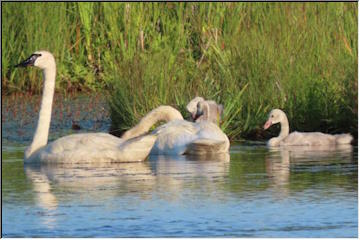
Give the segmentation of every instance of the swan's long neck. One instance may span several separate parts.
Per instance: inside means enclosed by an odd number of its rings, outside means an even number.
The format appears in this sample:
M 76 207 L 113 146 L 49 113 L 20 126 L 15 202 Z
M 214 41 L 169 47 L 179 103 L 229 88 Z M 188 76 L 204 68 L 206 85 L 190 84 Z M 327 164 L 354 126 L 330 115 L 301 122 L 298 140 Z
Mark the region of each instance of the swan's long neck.
M 43 70 L 44 80 L 43 94 L 40 108 L 39 117 L 36 130 L 31 144 L 28 148 L 25 153 L 25 158 L 28 158 L 36 151 L 47 144 L 50 124 L 51 120 L 52 105 L 55 87 L 56 68 L 55 63 L 47 68 Z
M 283 141 L 289 134 L 289 123 L 287 118 L 286 115 L 284 115 L 282 120 L 280 121 L 281 129 L 280 133 L 278 137 L 271 138 L 268 142 L 268 145 L 271 146 L 279 146 L 282 140 Z
M 164 121 L 168 122 L 174 120 L 183 120 L 183 117 L 180 112 L 172 107 L 168 106 L 161 106 L 157 108 L 148 113 L 145 117 L 143 117 L 137 125 L 124 133 L 122 137 L 124 140 L 139 136 L 149 131 L 150 128 L 155 124 L 160 121 Z
M 285 114 L 284 117 L 280 123 L 281 127 L 281 132 L 280 130 L 279 138 L 283 139 L 287 137 L 289 134 L 289 123 L 287 118 Z

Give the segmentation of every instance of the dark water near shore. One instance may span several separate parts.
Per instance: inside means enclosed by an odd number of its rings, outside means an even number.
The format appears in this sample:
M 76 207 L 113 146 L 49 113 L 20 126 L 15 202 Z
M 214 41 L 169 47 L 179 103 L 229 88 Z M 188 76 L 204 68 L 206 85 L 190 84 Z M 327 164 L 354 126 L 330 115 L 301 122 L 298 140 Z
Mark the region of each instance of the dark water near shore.
M 241 237 L 357 237 L 358 231 L 358 151 L 357 147 L 347 147 L 332 149 L 291 148 L 283 149 L 268 149 L 261 143 L 233 143 L 229 155 L 221 155 L 210 159 L 183 157 L 151 156 L 147 161 L 140 163 L 88 165 L 46 165 L 36 166 L 23 164 L 23 151 L 31 139 L 37 114 L 30 103 L 25 105 L 28 116 L 19 117 L 19 110 L 14 118 L 14 108 L 20 105 L 9 106 L 5 112 L 3 102 L 2 157 L 2 232 L 4 237 L 163 237 L 198 236 L 207 237 L 218 236 Z M 91 100 L 86 99 L 63 101 L 63 116 L 53 113 L 53 119 L 50 140 L 76 131 L 71 129 L 73 117 L 82 128 L 82 131 L 106 131 L 110 124 L 105 105 L 102 100 Z M 93 103 L 93 107 L 81 107 Z M 78 115 L 74 115 L 78 107 L 80 109 Z M 97 111 L 103 105 L 103 112 Z

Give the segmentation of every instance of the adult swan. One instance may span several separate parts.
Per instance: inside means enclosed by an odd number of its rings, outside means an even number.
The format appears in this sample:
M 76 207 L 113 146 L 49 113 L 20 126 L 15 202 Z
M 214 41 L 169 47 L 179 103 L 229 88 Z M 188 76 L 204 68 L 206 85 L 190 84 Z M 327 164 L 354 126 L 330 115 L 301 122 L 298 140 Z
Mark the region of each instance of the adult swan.
M 164 120 L 168 122 L 157 128 L 151 133 L 157 135 L 157 139 L 152 149 L 150 154 L 182 155 L 183 154 L 197 155 L 212 154 L 227 153 L 230 145 L 228 137 L 223 132 L 217 125 L 209 121 L 191 122 L 184 120 L 180 112 L 177 110 L 169 106 L 161 106 L 153 110 L 140 120 L 140 121 L 136 126 L 124 133 L 121 139 L 129 139 L 140 136 L 148 131 L 154 124 L 160 120 Z M 208 114 L 208 105 L 205 101 L 198 103 L 198 108 L 201 109 L 202 114 Z
M 148 156 L 156 140 L 156 136 L 152 135 L 142 136 L 126 141 L 106 133 L 89 133 L 75 134 L 59 138 L 51 143 L 47 144 L 50 124 L 53 98 L 55 86 L 56 70 L 56 65 L 54 57 L 50 52 L 44 51 L 37 51 L 28 58 L 15 67 L 35 66 L 43 70 L 44 79 L 44 84 L 43 93 L 37 127 L 31 145 L 25 151 L 25 162 L 73 163 L 96 162 L 125 162 L 142 161 Z

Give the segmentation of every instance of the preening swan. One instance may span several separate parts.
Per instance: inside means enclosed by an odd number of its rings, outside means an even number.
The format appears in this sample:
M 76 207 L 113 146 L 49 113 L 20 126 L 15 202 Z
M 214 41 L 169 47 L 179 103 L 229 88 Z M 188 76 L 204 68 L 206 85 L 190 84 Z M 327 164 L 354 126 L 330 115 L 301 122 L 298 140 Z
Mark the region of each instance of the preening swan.
M 26 162 L 72 163 L 95 162 L 122 162 L 143 161 L 148 155 L 152 147 L 156 140 L 156 136 L 152 135 L 142 136 L 126 141 L 106 133 L 89 133 L 75 134 L 63 137 L 47 144 L 50 124 L 53 98 L 55 88 L 56 68 L 55 60 L 52 54 L 46 51 L 37 51 L 28 58 L 15 67 L 35 66 L 43 70 L 44 80 L 44 84 L 43 93 L 37 126 L 31 145 L 26 149 L 24 158 Z
M 278 137 L 271 138 L 268 142 L 268 146 L 287 146 L 296 145 L 319 146 L 326 146 L 344 144 L 350 144 L 353 138 L 350 134 L 338 134 L 332 135 L 319 132 L 293 132 L 289 135 L 289 123 L 285 113 L 279 109 L 273 109 L 270 113 L 268 119 L 264 125 L 264 129 L 268 129 L 272 124 L 280 123 L 281 127 L 280 133 Z
M 152 111 L 144 117 L 136 126 L 124 133 L 122 139 L 128 139 L 139 136 L 147 132 L 154 124 L 160 120 L 165 120 L 170 121 L 165 124 L 160 126 L 151 133 L 157 135 L 157 139 L 152 149 L 150 154 L 164 154 L 171 155 L 194 154 L 194 155 L 209 154 L 226 153 L 229 149 L 229 141 L 227 137 L 217 125 L 208 121 L 203 121 L 194 123 L 184 120 L 180 112 L 177 110 L 169 106 L 160 106 Z M 155 116 L 154 113 L 158 113 Z
M 190 101 L 186 107 L 186 108 L 191 114 L 191 116 L 194 122 L 207 121 L 213 122 L 215 124 L 220 125 L 220 122 L 223 111 L 223 105 L 219 104 L 218 105 L 215 101 L 209 100 L 204 100 L 204 98 L 200 97 L 196 97 Z

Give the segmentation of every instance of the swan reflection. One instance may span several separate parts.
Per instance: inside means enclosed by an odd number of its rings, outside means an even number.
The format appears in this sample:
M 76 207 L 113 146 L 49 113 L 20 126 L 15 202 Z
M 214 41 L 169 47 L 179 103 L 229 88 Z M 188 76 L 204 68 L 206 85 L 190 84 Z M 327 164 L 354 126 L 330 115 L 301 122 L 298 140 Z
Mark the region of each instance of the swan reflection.
M 54 212 L 58 206 L 58 202 L 55 196 L 51 191 L 51 187 L 50 182 L 47 176 L 37 171 L 27 168 L 25 168 L 25 172 L 27 177 L 31 180 L 36 199 L 36 203 L 37 203 L 39 207 L 47 212 L 41 216 L 42 221 L 44 225 L 51 229 L 56 226 L 56 220 L 54 216 Z
M 296 168 L 300 169 L 301 167 L 312 166 L 319 168 L 319 167 L 331 164 L 332 160 L 340 161 L 343 163 L 350 163 L 353 158 L 353 149 L 352 145 L 336 145 L 332 146 L 285 146 L 277 148 L 270 148 L 268 155 L 266 157 L 266 170 L 270 180 L 271 185 L 281 196 L 288 195 L 291 171 Z
M 149 160 L 144 162 L 130 163 L 107 163 L 73 164 L 69 165 L 63 164 L 55 164 L 25 165 L 25 171 L 27 178 L 31 179 L 38 204 L 45 210 L 56 210 L 58 206 L 58 202 L 70 202 L 74 200 L 82 199 L 83 201 L 98 204 L 113 197 L 129 195 L 143 199 L 151 198 L 153 193 L 160 187 L 163 189 L 159 191 L 164 199 L 171 200 L 179 200 L 179 193 L 185 187 L 187 187 L 186 182 L 193 181 L 194 177 L 198 180 L 203 179 L 200 183 L 210 186 L 209 179 L 223 177 L 228 174 L 229 162 L 230 157 L 228 153 L 209 156 L 150 156 Z

